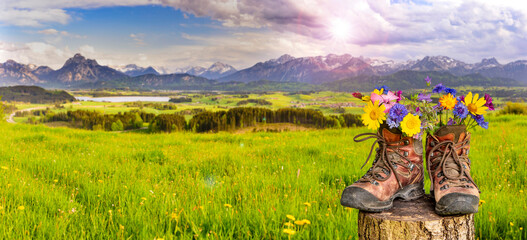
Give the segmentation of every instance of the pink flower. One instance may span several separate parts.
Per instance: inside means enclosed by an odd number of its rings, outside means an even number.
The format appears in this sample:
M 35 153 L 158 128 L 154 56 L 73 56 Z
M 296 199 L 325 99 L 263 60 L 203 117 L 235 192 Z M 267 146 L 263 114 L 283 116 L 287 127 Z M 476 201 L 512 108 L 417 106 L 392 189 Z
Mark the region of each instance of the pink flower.
M 372 93 L 370 98 L 372 102 L 375 103 L 375 101 L 379 101 L 379 105 L 382 104 L 384 104 L 386 108 L 384 112 L 387 113 L 388 113 L 392 106 L 396 103 L 399 98 L 399 97 L 394 94 L 394 93 L 390 91 L 389 90 L 387 94 L 379 95 L 375 93 Z

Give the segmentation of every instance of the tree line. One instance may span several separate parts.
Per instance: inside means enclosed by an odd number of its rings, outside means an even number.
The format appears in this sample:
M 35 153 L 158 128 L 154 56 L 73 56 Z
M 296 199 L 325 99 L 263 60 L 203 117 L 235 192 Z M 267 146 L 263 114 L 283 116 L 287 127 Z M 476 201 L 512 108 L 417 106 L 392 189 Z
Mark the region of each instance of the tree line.
M 48 122 L 63 121 L 68 122 L 77 127 L 92 130 L 119 131 L 125 130 L 138 129 L 143 127 L 143 123 L 149 123 L 149 131 L 154 132 L 191 131 L 200 133 L 205 132 L 231 131 L 241 128 L 255 126 L 258 124 L 273 123 L 288 123 L 313 126 L 320 129 L 363 126 L 359 115 L 347 114 L 324 116 L 322 112 L 311 109 L 287 108 L 275 110 L 265 108 L 251 107 L 237 107 L 224 111 L 219 111 L 215 112 L 207 111 L 203 111 L 196 114 L 187 122 L 184 116 L 176 113 L 155 115 L 151 113 L 147 113 L 143 111 L 135 110 L 129 112 L 114 114 L 104 114 L 96 111 L 80 110 L 55 113 L 53 112 L 45 112 L 45 116 L 41 118 L 40 122 Z M 38 115 L 43 114 L 40 111 Z

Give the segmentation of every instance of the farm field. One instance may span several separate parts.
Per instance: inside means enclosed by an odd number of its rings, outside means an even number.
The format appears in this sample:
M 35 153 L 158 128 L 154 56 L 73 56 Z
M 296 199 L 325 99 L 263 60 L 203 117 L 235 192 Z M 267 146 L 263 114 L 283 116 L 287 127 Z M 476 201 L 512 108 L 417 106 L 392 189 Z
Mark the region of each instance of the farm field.
M 241 238 L 264 239 L 287 239 L 284 229 L 296 230 L 291 239 L 356 239 L 357 210 L 342 207 L 339 201 L 342 190 L 361 176 L 366 170 L 360 170 L 372 143 L 354 143 L 352 137 L 369 129 L 358 128 L 272 133 L 251 133 L 235 134 L 223 132 L 215 134 L 200 134 L 185 132 L 166 134 L 118 133 L 2 123 L 0 143 L 0 239 L 181 239 L 200 238 L 237 239 Z M 472 176 L 481 189 L 481 204 L 476 217 L 476 237 L 480 239 L 527 239 L 527 221 L 527 156 L 526 152 L 527 118 L 523 116 L 487 116 L 490 123 L 489 130 L 478 129 L 474 131 L 471 146 Z M 293 224 L 287 215 L 292 215 L 297 220 L 307 219 L 302 226 Z M 428 192 L 429 179 L 425 187 Z

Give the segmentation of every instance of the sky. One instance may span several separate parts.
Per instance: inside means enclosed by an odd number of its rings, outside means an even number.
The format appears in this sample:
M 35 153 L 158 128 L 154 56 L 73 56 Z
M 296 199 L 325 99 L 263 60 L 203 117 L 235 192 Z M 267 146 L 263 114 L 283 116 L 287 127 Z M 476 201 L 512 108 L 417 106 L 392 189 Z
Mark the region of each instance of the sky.
M 484 1 L 438 0 L 259 0 L 38 0 L 0 0 L 0 63 L 10 59 L 26 64 L 46 65 L 58 70 L 75 52 L 98 61 L 101 65 L 120 66 L 133 63 L 144 67 L 148 66 L 165 67 L 169 73 L 188 66 L 200 66 L 207 67 L 218 61 L 229 64 L 238 69 L 248 68 L 258 62 L 276 58 L 284 54 L 300 57 L 326 55 L 331 53 L 399 61 L 413 60 L 428 56 L 444 55 L 469 63 L 479 62 L 483 58 L 496 57 L 501 64 L 527 58 L 527 1 L 500 0 Z

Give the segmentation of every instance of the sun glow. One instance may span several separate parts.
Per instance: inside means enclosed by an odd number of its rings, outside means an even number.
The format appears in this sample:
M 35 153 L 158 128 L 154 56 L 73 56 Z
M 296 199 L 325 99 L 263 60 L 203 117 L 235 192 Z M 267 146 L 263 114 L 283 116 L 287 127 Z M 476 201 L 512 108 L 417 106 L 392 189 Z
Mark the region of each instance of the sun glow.
M 330 32 L 332 38 L 339 41 L 345 41 L 349 39 L 350 37 L 350 24 L 342 19 L 338 18 L 331 21 L 329 28 L 329 32 Z

